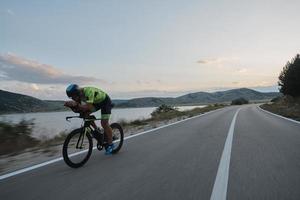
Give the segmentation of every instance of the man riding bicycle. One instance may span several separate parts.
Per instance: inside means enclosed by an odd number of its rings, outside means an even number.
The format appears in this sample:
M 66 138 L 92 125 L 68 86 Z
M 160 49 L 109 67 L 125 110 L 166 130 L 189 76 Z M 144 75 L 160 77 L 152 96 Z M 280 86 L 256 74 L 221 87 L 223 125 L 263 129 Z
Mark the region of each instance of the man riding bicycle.
M 106 135 L 108 144 L 105 154 L 107 155 L 111 155 L 114 148 L 114 144 L 112 142 L 112 130 L 109 124 L 109 119 L 111 114 L 111 110 L 113 106 L 110 97 L 103 91 L 97 88 L 93 87 L 84 87 L 80 88 L 77 84 L 70 84 L 66 89 L 66 95 L 74 101 L 69 101 L 65 102 L 64 106 L 71 108 L 75 112 L 80 113 L 84 115 L 88 115 L 93 112 L 97 111 L 101 108 L 101 124 L 103 128 Z

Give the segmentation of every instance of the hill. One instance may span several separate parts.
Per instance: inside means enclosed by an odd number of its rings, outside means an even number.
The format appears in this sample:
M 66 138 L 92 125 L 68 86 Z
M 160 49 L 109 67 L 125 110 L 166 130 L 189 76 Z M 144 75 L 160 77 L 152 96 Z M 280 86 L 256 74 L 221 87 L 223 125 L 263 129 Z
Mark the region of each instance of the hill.
M 59 101 L 45 101 L 29 96 L 10 92 L 6 91 L 0 90 L 0 114 L 9 113 L 17 113 L 38 112 L 44 112 L 55 111 L 64 110 L 63 104 L 59 103 Z
M 119 108 L 138 107 L 155 107 L 159 106 L 163 104 L 174 105 L 187 105 L 198 104 L 219 103 L 230 102 L 234 99 L 243 97 L 244 98 L 251 101 L 262 100 L 269 100 L 278 96 L 281 96 L 281 94 L 276 92 L 268 93 L 263 93 L 253 90 L 245 88 L 235 89 L 226 91 L 210 93 L 206 92 L 200 92 L 187 94 L 176 98 L 159 98 L 152 97 L 140 98 L 136 98 L 128 100 L 113 100 L 114 105 Z M 9 113 L 43 112 L 60 111 L 66 110 L 63 105 L 63 101 L 56 101 L 42 100 L 29 96 L 10 92 L 6 91 L 0 90 L 0 114 Z
M 174 98 L 156 98 L 152 97 L 144 98 L 137 98 L 133 99 L 117 104 L 116 103 L 117 107 L 137 107 L 154 106 L 158 106 L 162 104 L 177 105 L 194 104 L 198 104 L 219 103 L 230 102 L 234 99 L 239 98 L 244 98 L 251 101 L 264 100 L 269 100 L 278 96 L 281 96 L 281 94 L 277 92 L 264 93 L 249 89 L 245 88 L 235 89 L 226 91 L 218 92 L 211 93 L 205 92 L 190 93 L 185 95 Z

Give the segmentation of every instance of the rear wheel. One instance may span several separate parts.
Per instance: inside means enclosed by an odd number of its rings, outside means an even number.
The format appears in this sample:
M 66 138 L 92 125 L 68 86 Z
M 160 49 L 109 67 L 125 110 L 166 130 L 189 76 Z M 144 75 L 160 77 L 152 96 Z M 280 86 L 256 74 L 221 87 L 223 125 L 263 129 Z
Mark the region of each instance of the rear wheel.
M 73 130 L 70 134 L 69 134 L 65 140 L 63 147 L 63 158 L 67 165 L 73 168 L 77 168 L 83 166 L 88 160 L 91 155 L 93 146 L 92 138 L 90 134 L 86 132 L 87 128 L 81 128 Z
M 115 147 L 112 152 L 114 154 L 116 154 L 121 148 L 123 144 L 124 136 L 123 130 L 120 124 L 116 123 L 113 123 L 109 126 L 111 126 L 113 134 L 112 135 L 113 142 Z

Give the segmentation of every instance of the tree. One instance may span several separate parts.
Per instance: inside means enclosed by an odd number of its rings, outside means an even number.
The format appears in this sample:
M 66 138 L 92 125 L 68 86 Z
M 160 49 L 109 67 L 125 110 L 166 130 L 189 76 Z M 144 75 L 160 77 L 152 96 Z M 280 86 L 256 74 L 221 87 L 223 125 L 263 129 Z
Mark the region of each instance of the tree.
M 173 107 L 168 105 L 163 104 L 161 105 L 157 108 L 151 113 L 151 116 L 154 117 L 163 113 L 175 112 L 179 112 L 178 111 L 177 109 Z
M 285 95 L 289 95 L 295 97 L 296 97 L 300 96 L 300 56 L 298 53 L 292 60 L 291 62 L 287 62 L 280 74 L 279 77 L 278 85 L 280 86 L 280 92 L 284 94 Z
M 250 102 L 248 100 L 242 97 L 240 98 L 239 98 L 232 100 L 231 105 L 238 105 L 247 104 Z

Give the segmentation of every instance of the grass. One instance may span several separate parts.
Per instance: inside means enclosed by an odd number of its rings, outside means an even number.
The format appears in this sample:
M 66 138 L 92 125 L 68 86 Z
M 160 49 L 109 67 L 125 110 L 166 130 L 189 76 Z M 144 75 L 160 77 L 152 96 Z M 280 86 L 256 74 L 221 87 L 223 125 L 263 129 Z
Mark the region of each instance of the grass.
M 53 138 L 45 140 L 40 140 L 32 136 L 32 132 L 34 125 L 34 120 L 23 120 L 16 124 L 9 122 L 0 122 L 0 156 L 5 155 L 15 155 L 21 153 L 23 153 L 26 149 L 30 150 L 34 150 L 45 149 L 45 152 L 49 150 L 53 146 L 61 145 L 63 142 L 67 134 L 66 132 L 62 132 Z
M 34 147 L 40 144 L 40 141 L 35 138 L 31 136 L 33 125 L 34 127 L 34 123 L 31 119 L 30 121 L 23 120 L 16 124 L 14 124 L 7 122 L 0 122 L 0 155 L 9 154 L 14 154 L 20 152 L 25 149 L 27 148 Z
M 43 147 L 54 146 L 58 145 L 63 144 L 63 143 L 65 139 L 69 133 L 70 132 L 63 132 L 65 131 L 61 132 L 57 135 L 54 137 L 41 142 L 40 145 L 41 146 Z
M 262 105 L 261 108 L 280 115 L 300 121 L 300 97 L 294 98 L 290 96 L 285 96 L 280 98 L 279 98 L 272 102 L 265 104 Z
M 128 121 L 124 119 L 121 120 L 119 120 L 118 123 L 123 127 L 131 125 L 136 126 L 146 125 L 147 124 L 147 120 L 138 120 L 140 119 L 132 121 Z

